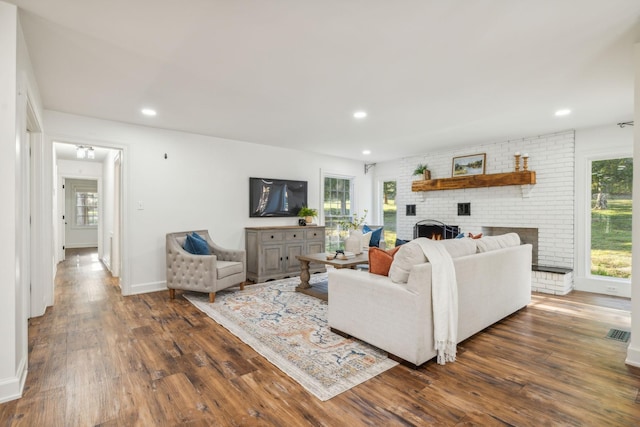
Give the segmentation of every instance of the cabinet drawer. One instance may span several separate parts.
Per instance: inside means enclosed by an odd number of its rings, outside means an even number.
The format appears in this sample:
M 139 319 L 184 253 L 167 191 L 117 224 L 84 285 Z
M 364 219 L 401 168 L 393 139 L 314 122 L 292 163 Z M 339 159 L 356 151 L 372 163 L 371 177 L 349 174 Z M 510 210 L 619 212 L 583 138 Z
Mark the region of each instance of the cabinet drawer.
M 304 240 L 304 231 L 300 230 L 296 231 L 290 231 L 286 232 L 285 236 L 285 240 L 288 241 L 300 241 Z
M 275 231 L 271 232 L 265 232 L 261 233 L 261 241 L 264 242 L 274 242 L 283 241 L 285 236 L 285 233 L 281 231 Z
M 324 232 L 319 230 L 307 230 L 305 231 L 306 235 L 306 239 L 309 240 L 323 240 L 324 238 Z

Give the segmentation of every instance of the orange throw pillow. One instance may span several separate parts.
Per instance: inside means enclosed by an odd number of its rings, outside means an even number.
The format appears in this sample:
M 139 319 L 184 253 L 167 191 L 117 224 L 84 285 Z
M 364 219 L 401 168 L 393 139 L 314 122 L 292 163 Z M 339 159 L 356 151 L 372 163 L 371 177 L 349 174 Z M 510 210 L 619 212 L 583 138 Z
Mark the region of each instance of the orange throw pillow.
M 368 252 L 369 264 L 369 272 L 373 274 L 388 276 L 390 268 L 394 258 L 395 253 L 399 250 L 400 246 L 396 247 L 388 251 L 375 247 L 370 247 Z
M 470 234 L 469 232 L 468 237 L 474 239 L 478 239 L 482 238 L 483 233 L 480 233 L 476 235 L 473 235 L 471 232 Z

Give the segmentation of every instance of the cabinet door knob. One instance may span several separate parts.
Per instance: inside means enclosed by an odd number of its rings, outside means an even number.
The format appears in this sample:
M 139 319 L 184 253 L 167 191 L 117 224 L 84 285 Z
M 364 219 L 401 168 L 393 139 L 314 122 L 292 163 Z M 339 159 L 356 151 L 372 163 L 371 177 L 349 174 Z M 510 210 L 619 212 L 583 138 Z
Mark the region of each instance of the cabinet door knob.
M 270 236 L 272 240 L 274 237 L 273 235 Z
M 294 234 L 293 237 L 296 238 L 296 234 Z

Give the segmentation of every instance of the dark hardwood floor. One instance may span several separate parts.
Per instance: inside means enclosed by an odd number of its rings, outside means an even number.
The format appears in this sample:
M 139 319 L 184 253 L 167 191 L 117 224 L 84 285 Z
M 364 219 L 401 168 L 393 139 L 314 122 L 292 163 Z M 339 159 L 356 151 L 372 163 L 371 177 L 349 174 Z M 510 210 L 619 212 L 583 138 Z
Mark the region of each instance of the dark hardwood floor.
M 625 365 L 626 343 L 604 338 L 610 328 L 630 329 L 629 300 L 577 292 L 564 297 L 535 294 L 531 305 L 460 344 L 457 362 L 441 366 L 430 361 L 417 370 L 398 366 L 324 403 L 318 400 L 259 355 L 182 298 L 170 301 L 166 292 L 125 297 L 91 251 L 69 252 L 56 277 L 55 306 L 29 323 L 29 372 L 23 398 L 0 405 L 0 424 L 22 426 L 157 426 L 186 424 L 194 426 L 402 426 L 406 425 L 629 426 L 640 424 L 640 369 Z

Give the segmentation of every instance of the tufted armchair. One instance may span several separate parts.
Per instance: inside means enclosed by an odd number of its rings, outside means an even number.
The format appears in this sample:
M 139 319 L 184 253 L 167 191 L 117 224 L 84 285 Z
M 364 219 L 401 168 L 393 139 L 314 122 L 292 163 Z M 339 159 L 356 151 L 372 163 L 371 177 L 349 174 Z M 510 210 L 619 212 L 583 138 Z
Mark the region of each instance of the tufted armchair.
M 207 230 L 194 231 L 205 239 L 213 255 L 195 255 L 188 252 L 183 248 L 186 236 L 193 231 L 172 233 L 166 234 L 166 282 L 171 300 L 175 298 L 175 289 L 209 293 L 210 303 L 215 301 L 215 292 L 238 284 L 243 291 L 246 278 L 246 255 L 244 250 L 225 249 L 212 242 Z

